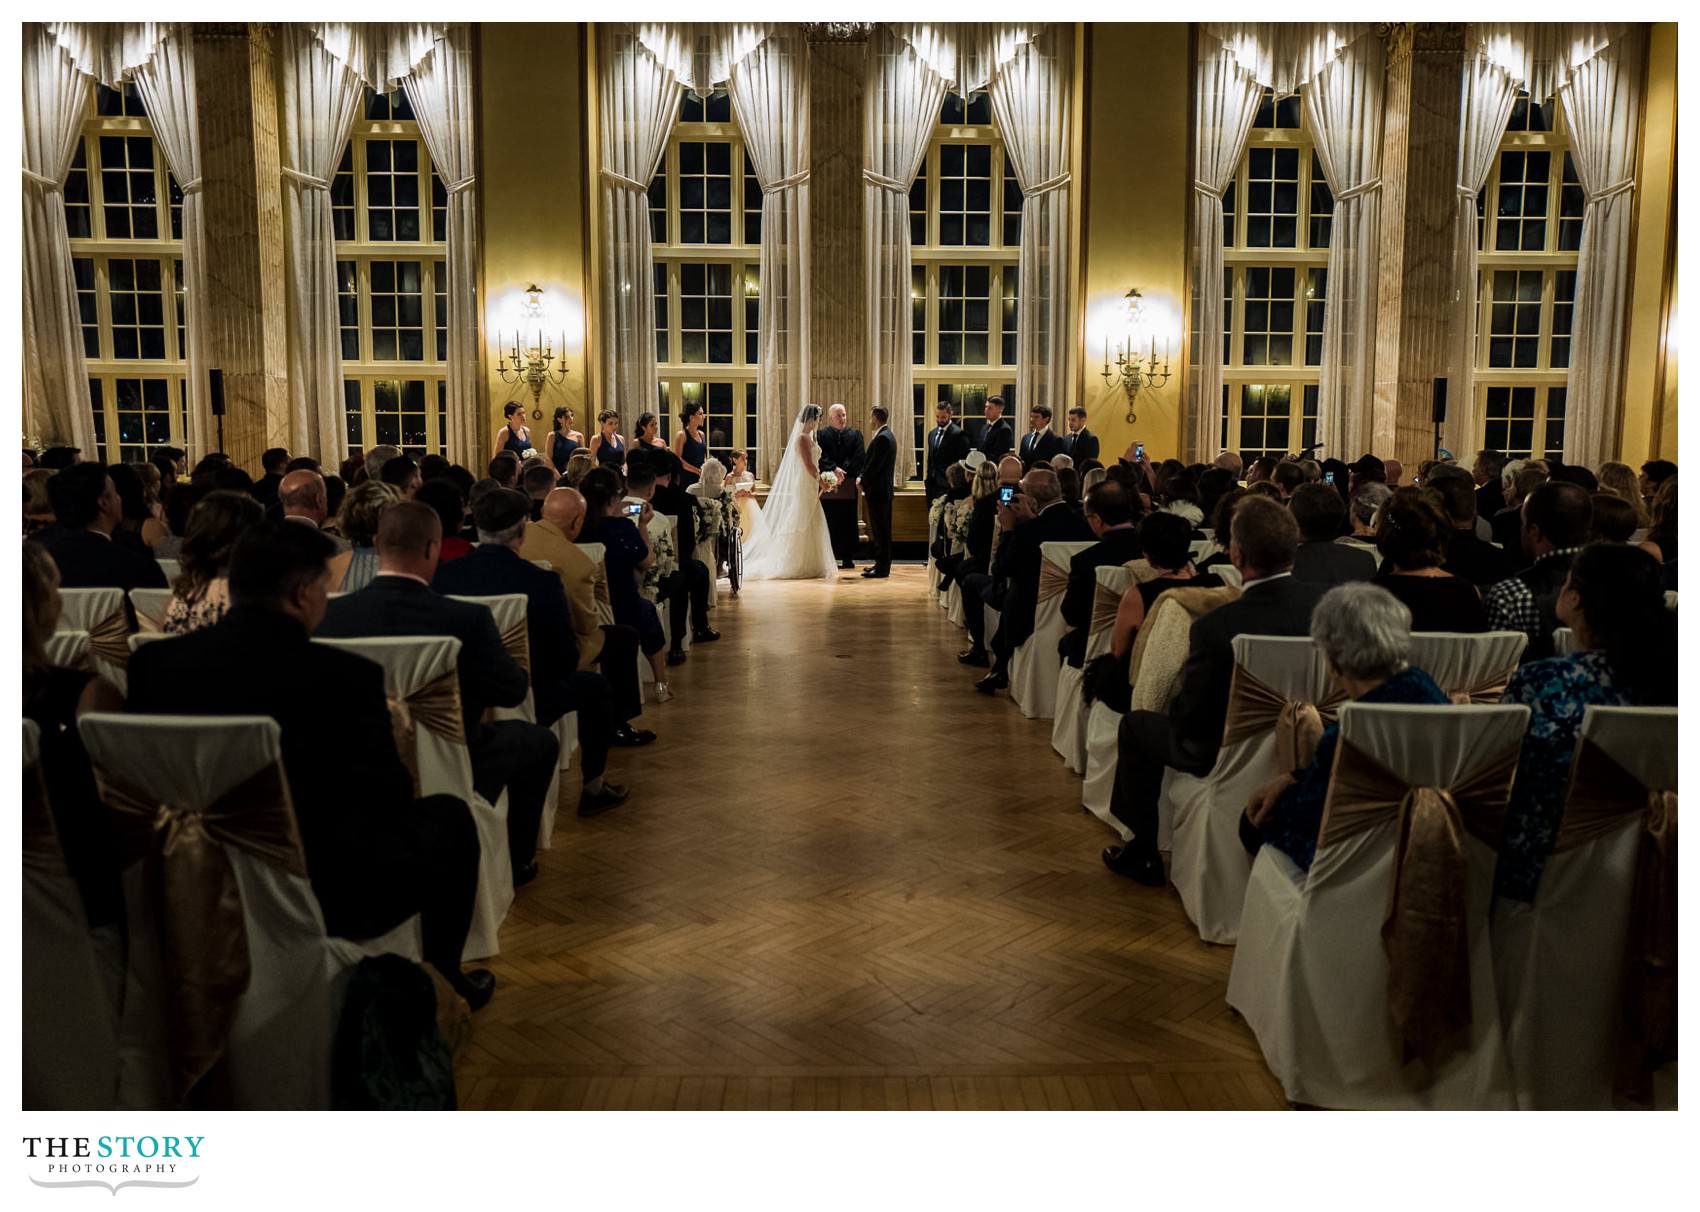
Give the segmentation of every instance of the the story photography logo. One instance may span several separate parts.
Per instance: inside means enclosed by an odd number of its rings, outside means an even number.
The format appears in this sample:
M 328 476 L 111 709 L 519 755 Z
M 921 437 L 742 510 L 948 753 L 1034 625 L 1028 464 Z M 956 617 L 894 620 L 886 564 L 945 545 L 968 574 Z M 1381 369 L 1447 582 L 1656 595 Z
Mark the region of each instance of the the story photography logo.
M 22 1150 L 29 1180 L 35 1187 L 51 1189 L 102 1188 L 114 1195 L 127 1188 L 188 1188 L 199 1182 L 205 1137 L 201 1135 L 112 1135 L 88 1136 L 22 1136 Z

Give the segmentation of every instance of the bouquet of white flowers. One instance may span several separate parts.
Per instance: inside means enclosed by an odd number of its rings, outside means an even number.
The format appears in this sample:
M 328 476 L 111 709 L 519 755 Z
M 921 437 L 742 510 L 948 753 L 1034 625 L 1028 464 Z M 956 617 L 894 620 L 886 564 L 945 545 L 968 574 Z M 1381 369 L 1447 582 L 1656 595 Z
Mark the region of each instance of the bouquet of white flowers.
M 822 492 L 830 491 L 834 489 L 838 486 L 838 480 L 835 472 L 827 471 L 822 471 L 819 476 L 819 487 Z
M 521 458 L 522 462 L 526 462 L 536 458 L 540 458 L 539 452 L 535 448 L 527 447 L 521 453 Z

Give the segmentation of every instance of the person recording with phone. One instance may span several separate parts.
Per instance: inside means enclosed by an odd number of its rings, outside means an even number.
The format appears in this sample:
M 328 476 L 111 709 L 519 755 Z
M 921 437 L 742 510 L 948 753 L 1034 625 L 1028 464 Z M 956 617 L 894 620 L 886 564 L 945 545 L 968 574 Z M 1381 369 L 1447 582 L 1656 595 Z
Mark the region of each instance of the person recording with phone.
M 634 628 L 638 632 L 639 645 L 655 676 L 657 702 L 667 702 L 673 697 L 666 680 L 666 640 L 656 606 L 639 591 L 643 574 L 655 561 L 648 528 L 654 513 L 646 501 L 628 502 L 623 497 L 618 476 L 604 467 L 588 471 L 578 487 L 586 502 L 586 518 L 578 543 L 602 543 L 611 609 L 616 623 Z

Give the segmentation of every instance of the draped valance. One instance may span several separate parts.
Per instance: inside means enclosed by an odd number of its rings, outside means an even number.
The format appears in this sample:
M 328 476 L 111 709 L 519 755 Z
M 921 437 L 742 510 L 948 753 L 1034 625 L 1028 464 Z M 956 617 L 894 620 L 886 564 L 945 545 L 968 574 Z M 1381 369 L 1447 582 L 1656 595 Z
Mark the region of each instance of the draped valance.
M 1535 100 L 1544 102 L 1568 82 L 1575 72 L 1636 27 L 1628 23 L 1576 22 L 1527 22 L 1519 23 L 1475 23 L 1470 26 L 1470 50 L 1506 71 L 1514 85 L 1526 89 Z
M 361 23 L 321 22 L 308 25 L 314 38 L 327 52 L 354 72 L 364 83 L 380 93 L 392 93 L 429 56 L 447 33 L 447 26 L 435 23 Z
M 729 82 L 734 68 L 763 43 L 775 27 L 762 23 L 739 22 L 687 23 L 640 23 L 636 28 L 637 41 L 689 91 L 702 95 Z
M 1201 63 L 1214 61 L 1224 51 L 1257 85 L 1272 89 L 1278 97 L 1292 94 L 1323 71 L 1361 38 L 1377 36 L 1373 23 L 1301 23 L 1241 22 L 1201 24 L 1197 44 L 1197 57 Z
M 45 26 L 79 71 L 109 88 L 118 89 L 133 76 L 134 71 L 152 58 L 163 41 L 175 31 L 176 24 L 151 22 L 125 23 L 61 22 Z
M 994 76 L 1045 29 L 1045 23 L 936 22 L 932 23 L 889 23 L 888 27 L 897 38 L 914 49 L 918 58 L 934 71 L 953 89 L 963 95 L 985 88 Z

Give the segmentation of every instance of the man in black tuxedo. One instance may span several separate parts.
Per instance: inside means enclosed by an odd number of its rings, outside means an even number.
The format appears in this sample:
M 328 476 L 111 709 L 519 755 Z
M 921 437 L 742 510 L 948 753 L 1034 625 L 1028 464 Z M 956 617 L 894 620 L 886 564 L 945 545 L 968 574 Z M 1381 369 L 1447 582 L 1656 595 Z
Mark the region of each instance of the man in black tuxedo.
M 994 463 L 1014 450 L 1015 442 L 1012 424 L 1004 415 L 1005 403 L 1002 396 L 989 396 L 985 403 L 985 420 L 978 447 L 988 460 Z
M 1072 457 L 1077 469 L 1085 460 L 1097 460 L 1100 456 L 1099 438 L 1086 429 L 1087 412 L 1085 408 L 1077 405 L 1069 409 L 1067 415 L 1068 432 L 1063 437 L 1063 451 Z
M 263 475 L 254 485 L 252 495 L 268 510 L 278 502 L 281 481 L 286 473 L 290 462 L 288 451 L 283 448 L 270 448 L 263 453 L 261 459 Z
M 472 920 L 480 842 L 467 805 L 451 795 L 414 798 L 412 780 L 396 749 L 382 670 L 371 661 L 310 640 L 325 612 L 331 541 L 305 525 L 276 523 L 252 527 L 235 544 L 229 569 L 230 611 L 215 625 L 136 650 L 128 667 L 128 711 L 152 714 L 265 715 L 279 722 L 283 760 L 310 880 L 331 935 L 355 939 L 377 938 L 417 913 L 422 916 L 424 956 L 476 1010 L 488 1001 L 496 982 L 487 969 L 461 973 L 460 958 Z
M 1481 590 L 1515 574 L 1522 565 L 1521 559 L 1483 539 L 1477 533 L 1476 503 L 1480 499 L 1479 491 L 1470 475 L 1457 467 L 1442 465 L 1431 469 L 1426 486 L 1437 492 L 1442 497 L 1453 526 L 1443 570 L 1470 581 Z
M 516 720 L 486 722 L 488 708 L 522 705 L 531 684 L 526 671 L 506 651 L 489 608 L 443 596 L 430 588 L 440 560 L 441 522 L 435 511 L 423 503 L 403 500 L 383 511 L 376 541 L 380 569 L 368 587 L 332 601 L 316 633 L 323 637 L 352 638 L 383 636 L 453 636 L 462 642 L 458 668 L 463 714 L 475 791 L 493 804 L 505 787 L 509 794 L 508 841 L 516 888 L 535 878 L 537 836 L 544 800 L 558 763 L 558 743 L 549 728 Z
M 1063 440 L 1051 429 L 1051 410 L 1046 404 L 1035 404 L 1030 411 L 1030 431 L 1021 439 L 1020 454 L 1024 472 L 1032 470 L 1035 463 L 1043 461 L 1048 464 L 1050 459 L 1064 451 Z
M 1501 478 L 1506 462 L 1506 457 L 1502 452 L 1490 448 L 1479 451 L 1470 472 L 1476 495 L 1475 515 L 1489 520 L 1506 507 L 1506 502 Z
M 57 522 L 31 536 L 31 541 L 43 543 L 59 568 L 62 588 L 167 588 L 167 581 L 156 560 L 114 543 L 113 534 L 122 518 L 122 504 L 115 487 L 104 466 L 98 463 L 78 463 L 55 473 L 48 481 L 48 492 Z
M 1367 548 L 1338 542 L 1345 519 L 1345 503 L 1333 487 L 1324 482 L 1304 483 L 1294 489 L 1289 501 L 1289 508 L 1300 532 L 1300 542 L 1295 553 L 1292 574 L 1295 579 L 1331 587 L 1348 581 L 1373 579 L 1377 571 L 1377 559 Z
M 537 723 L 549 729 L 566 713 L 576 710 L 578 736 L 583 754 L 584 787 L 578 810 L 580 816 L 594 816 L 625 801 L 627 789 L 603 780 L 614 725 L 609 682 L 596 670 L 580 671 L 576 638 L 571 611 L 560 577 L 520 556 L 530 514 L 527 500 L 515 490 L 499 489 L 482 498 L 474 512 L 480 543 L 466 555 L 438 566 L 431 585 L 438 593 L 465 596 L 525 595 L 527 602 L 527 626 L 530 672 Z
M 866 504 L 869 530 L 874 552 L 873 566 L 862 573 L 865 578 L 887 578 L 890 574 L 893 496 L 896 449 L 895 439 L 888 425 L 889 413 L 885 406 L 875 405 L 871 411 L 875 433 L 867 448 L 866 457 L 858 483 Z
M 1092 531 L 1082 517 L 1064 503 L 1056 473 L 1044 468 L 1028 472 L 1020 482 L 1019 491 L 1009 509 L 1000 511 L 999 524 L 1006 532 L 993 558 L 990 581 L 1006 585 L 1000 608 L 1000 626 L 992 641 L 993 664 L 991 671 L 976 684 L 976 690 L 989 695 L 1008 686 L 1008 665 L 1014 650 L 1031 637 L 1035 619 L 1043 543 L 1055 541 L 1082 541 L 1092 539 Z M 967 586 L 981 578 L 970 577 Z
M 936 427 L 927 436 L 925 491 L 928 504 L 947 491 L 946 470 L 953 464 L 966 458 L 970 449 L 968 439 L 961 426 L 953 420 L 951 408 L 948 403 L 940 403 L 935 410 Z
M 834 404 L 828 409 L 827 424 L 818 428 L 816 435 L 822 450 L 819 471 L 839 473 L 838 487 L 821 494 L 821 504 L 826 517 L 833 550 L 841 568 L 855 568 L 853 558 L 858 536 L 856 479 L 861 475 L 865 458 L 862 434 L 848 425 L 847 409 L 841 404 Z
M 688 604 L 693 644 L 708 643 L 721 637 L 708 624 L 708 596 L 711 574 L 706 564 L 694 558 L 698 540 L 695 521 L 695 501 L 678 482 L 678 459 L 671 451 L 657 450 L 651 454 L 655 475 L 655 487 L 651 499 L 653 510 L 675 518 L 675 546 L 678 568 L 662 584 L 661 593 L 670 600 L 672 633 L 676 647 L 683 641 Z
M 1111 870 L 1152 886 L 1161 887 L 1167 880 L 1157 845 L 1158 804 L 1165 768 L 1171 766 L 1202 777 L 1213 767 L 1225 728 L 1228 694 L 1234 666 L 1232 640 L 1239 635 L 1308 636 L 1312 610 L 1330 586 L 1299 581 L 1290 575 L 1300 531 L 1289 510 L 1275 501 L 1257 495 L 1241 499 L 1233 514 L 1229 556 L 1244 578 L 1243 596 L 1197 619 L 1191 628 L 1189 650 L 1177 694 L 1167 713 L 1136 711 L 1125 716 L 1120 724 L 1117 769 L 1110 810 L 1135 833 L 1132 842 L 1104 850 L 1102 859 Z
M 1085 496 L 1083 506 L 1084 519 L 1098 541 L 1095 545 L 1073 556 L 1061 608 L 1062 617 L 1071 629 L 1062 639 L 1058 651 L 1074 668 L 1082 668 L 1097 590 L 1097 568 L 1124 565 L 1144 555 L 1136 523 L 1135 500 L 1120 482 L 1105 480 L 1094 486 Z

